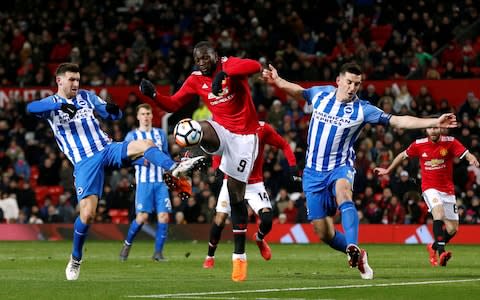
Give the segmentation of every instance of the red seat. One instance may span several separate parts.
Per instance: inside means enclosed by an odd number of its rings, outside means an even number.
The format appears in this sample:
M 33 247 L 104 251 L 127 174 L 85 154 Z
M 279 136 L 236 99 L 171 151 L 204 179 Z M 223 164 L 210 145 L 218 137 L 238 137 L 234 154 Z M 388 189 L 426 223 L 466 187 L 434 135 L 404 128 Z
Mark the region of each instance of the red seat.
M 52 203 L 52 204 L 57 205 L 59 201 L 59 197 L 64 193 L 64 188 L 61 186 L 49 186 L 48 189 L 48 193 L 51 199 Z
M 112 220 L 112 223 L 117 224 L 127 224 L 130 222 L 129 221 L 128 217 L 129 213 L 128 209 L 110 209 L 108 213 Z
M 59 197 L 64 193 L 64 188 L 61 186 L 37 186 L 33 189 L 36 195 L 37 203 L 38 207 L 42 207 L 44 205 L 45 199 L 48 196 L 51 200 L 51 204 L 56 205 L 57 205 L 59 201 Z
M 374 40 L 378 41 L 379 40 L 387 40 L 390 38 L 392 31 L 392 26 L 390 25 L 380 25 L 378 26 L 372 26 L 370 30 L 371 34 L 371 39 Z
M 30 184 L 31 188 L 35 188 L 37 186 L 37 182 L 39 175 L 39 171 L 38 166 L 34 165 L 35 166 L 31 166 Z

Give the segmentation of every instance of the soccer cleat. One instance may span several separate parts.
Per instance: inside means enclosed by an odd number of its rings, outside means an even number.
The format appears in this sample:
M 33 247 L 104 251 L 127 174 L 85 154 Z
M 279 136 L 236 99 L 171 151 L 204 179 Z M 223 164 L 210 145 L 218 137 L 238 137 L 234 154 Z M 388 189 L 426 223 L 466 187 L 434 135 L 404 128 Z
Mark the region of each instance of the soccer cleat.
M 159 262 L 166 262 L 167 260 L 163 255 L 163 253 L 158 251 L 154 253 L 152 257 L 152 260 Z
M 195 168 L 200 166 L 205 163 L 205 157 L 203 156 L 196 156 L 198 157 L 189 158 L 185 158 L 180 162 L 177 165 L 173 170 L 172 175 L 176 177 L 184 176 L 187 172 Z
M 164 181 L 168 188 L 173 191 L 176 191 L 181 199 L 184 200 L 188 200 L 192 193 L 192 187 L 188 179 L 184 177 L 180 177 L 180 178 L 174 176 L 170 173 L 164 173 L 163 178 Z
M 236 282 L 238 282 L 245 281 L 247 277 L 247 260 L 238 258 L 239 259 L 236 259 L 232 260 L 233 265 L 232 276 L 232 280 Z
M 353 244 L 349 244 L 347 247 L 346 251 L 349 265 L 352 268 L 356 268 L 358 265 L 359 260 L 360 256 L 360 249 L 357 245 Z
M 427 247 L 426 247 L 429 254 L 429 259 L 431 266 L 438 266 L 438 261 L 437 257 L 436 252 L 433 248 L 433 244 L 428 244 Z
M 439 260 L 440 260 L 439 265 L 445 267 L 447 264 L 448 260 L 450 260 L 452 256 L 452 253 L 450 251 L 446 251 L 441 254 L 440 253 Z
M 128 259 L 130 248 L 131 250 L 131 245 L 128 245 L 124 243 L 124 244 L 121 250 L 119 257 L 120 257 L 120 261 L 126 261 Z
M 370 280 L 373 279 L 374 275 L 373 269 L 369 266 L 368 261 L 368 257 L 367 252 L 363 249 L 361 249 L 359 258 L 358 263 L 358 267 L 362 279 Z
M 80 268 L 82 261 L 77 260 L 70 256 L 70 259 L 68 263 L 65 271 L 67 280 L 77 280 L 79 276 L 80 272 Z
M 253 237 L 256 242 L 257 245 L 263 258 L 268 261 L 269 260 L 271 259 L 271 250 L 265 239 L 263 239 L 259 241 L 257 238 L 257 233 L 255 233 Z
M 213 257 L 207 256 L 204 261 L 203 266 L 204 269 L 210 269 L 214 268 L 215 260 L 215 258 Z

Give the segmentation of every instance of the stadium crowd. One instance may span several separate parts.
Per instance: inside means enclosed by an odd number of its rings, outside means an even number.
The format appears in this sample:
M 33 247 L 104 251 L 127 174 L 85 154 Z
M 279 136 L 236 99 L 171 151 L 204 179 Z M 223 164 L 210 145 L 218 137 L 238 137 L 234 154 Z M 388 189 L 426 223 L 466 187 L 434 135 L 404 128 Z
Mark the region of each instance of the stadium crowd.
M 480 37 L 476 36 L 479 5 L 470 0 L 459 1 L 453 4 L 448 1 L 409 1 L 393 4 L 388 1 L 280 1 L 261 1 L 243 0 L 239 3 L 221 0 L 213 4 L 184 0 L 168 6 L 161 1 L 131 1 L 144 4 L 119 8 L 114 1 L 51 1 L 45 6 L 42 1 L 29 0 L 14 4 L 0 3 L 0 86 L 50 86 L 55 84 L 52 72 L 59 62 L 70 61 L 82 65 L 82 86 L 137 85 L 141 78 L 147 78 L 158 84 L 170 84 L 177 90 L 192 67 L 191 49 L 197 40 L 211 40 L 222 54 L 253 58 L 263 62 L 271 62 L 286 79 L 297 81 L 334 81 L 337 67 L 347 61 L 354 60 L 361 64 L 368 80 L 391 79 L 432 79 L 471 78 L 480 75 Z M 48 125 L 25 112 L 26 100 L 20 98 L 0 108 L 0 170 L 2 174 L 0 185 L 0 221 L 21 223 L 41 223 L 72 222 L 77 213 L 71 165 L 52 143 L 54 139 Z M 376 177 L 372 170 L 377 166 L 386 166 L 408 144 L 424 133 L 370 125 L 363 132 L 356 146 L 357 154 L 354 196 L 361 223 L 422 224 L 430 222 L 431 218 L 420 195 L 418 165 L 414 160 L 406 162 L 392 176 Z M 406 85 L 394 84 L 383 91 L 377 91 L 372 84 L 360 90 L 360 98 L 366 99 L 387 112 L 424 116 L 436 113 L 454 111 L 462 126 L 450 132 L 478 157 L 480 153 L 480 101 L 474 93 L 465 94 L 465 103 L 459 108 L 450 107 L 448 100 L 433 99 L 426 86 L 417 94 L 411 94 Z M 251 81 L 252 91 L 260 119 L 269 122 L 290 144 L 295 153 L 299 167 L 303 167 L 309 116 L 302 103 L 288 97 L 286 101 L 278 100 L 272 89 L 259 81 Z M 265 183 L 274 205 L 275 223 L 307 223 L 304 195 L 298 186 L 287 180 L 288 165 L 280 151 L 266 146 L 264 171 Z M 193 196 L 186 202 L 172 192 L 172 223 L 211 223 L 222 177 L 216 170 L 209 168 L 192 174 Z M 480 223 L 480 169 L 466 165 L 466 161 L 457 161 L 453 170 L 461 224 Z M 111 210 L 126 209 L 132 211 L 134 199 L 134 177 L 131 169 L 110 172 L 99 207 L 97 222 L 111 222 Z M 132 93 L 123 109 L 125 114 L 121 121 L 103 123 L 104 128 L 114 140 L 123 140 L 125 134 L 135 126 L 135 107 L 142 101 Z M 170 140 L 171 154 L 179 158 L 182 150 Z M 34 14 L 32 9 L 41 5 L 42 14 Z M 204 109 L 199 107 L 200 115 L 205 115 Z

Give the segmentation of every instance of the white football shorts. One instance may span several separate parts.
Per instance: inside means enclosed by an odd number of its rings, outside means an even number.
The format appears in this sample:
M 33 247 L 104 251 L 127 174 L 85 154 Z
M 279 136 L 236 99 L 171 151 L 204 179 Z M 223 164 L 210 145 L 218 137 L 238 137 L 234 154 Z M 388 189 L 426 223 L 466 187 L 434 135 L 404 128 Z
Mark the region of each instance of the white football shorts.
M 218 135 L 220 142 L 220 146 L 218 150 L 214 152 L 209 152 L 202 148 L 206 153 L 213 155 L 221 155 L 222 157 L 220 167 L 219 165 L 220 170 L 229 176 L 239 181 L 247 183 L 251 172 L 252 171 L 254 162 L 258 154 L 258 139 L 256 134 L 241 135 L 232 133 L 216 122 L 212 120 L 207 120 L 212 126 Z
M 267 193 L 263 182 L 258 182 L 260 183 L 247 184 L 246 188 L 245 199 L 247 200 L 248 204 L 258 216 L 258 212 L 264 208 L 272 209 L 272 207 L 268 193 Z M 227 179 L 224 179 L 218 198 L 216 209 L 217 212 L 225 213 L 229 215 L 231 214 L 231 210 L 229 196 L 227 186 Z
M 443 205 L 445 216 L 446 219 L 451 220 L 459 220 L 458 211 L 457 211 L 455 195 L 451 195 L 437 190 L 432 188 L 423 191 L 423 197 L 430 211 L 430 213 L 434 206 Z

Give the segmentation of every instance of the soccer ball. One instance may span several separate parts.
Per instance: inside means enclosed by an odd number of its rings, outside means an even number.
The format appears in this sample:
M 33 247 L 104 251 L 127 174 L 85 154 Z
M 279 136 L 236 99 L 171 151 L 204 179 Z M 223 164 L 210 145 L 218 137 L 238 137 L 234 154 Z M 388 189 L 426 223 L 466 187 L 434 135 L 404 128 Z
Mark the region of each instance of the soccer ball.
M 188 119 L 183 119 L 178 122 L 175 127 L 173 133 L 175 138 L 175 142 L 182 147 L 189 147 L 197 145 L 201 140 L 203 133 L 200 125 L 197 121 L 187 118 Z

